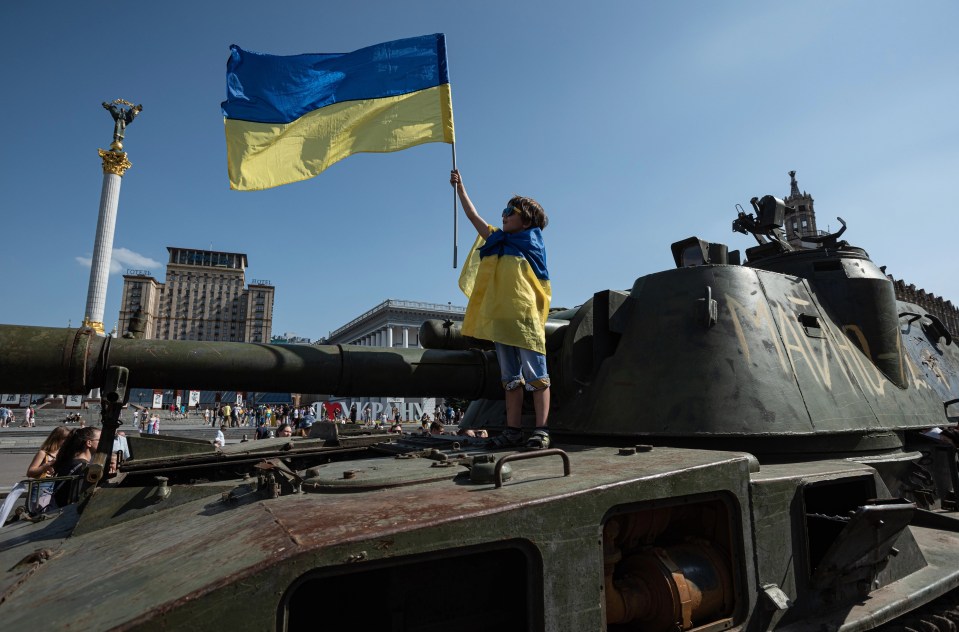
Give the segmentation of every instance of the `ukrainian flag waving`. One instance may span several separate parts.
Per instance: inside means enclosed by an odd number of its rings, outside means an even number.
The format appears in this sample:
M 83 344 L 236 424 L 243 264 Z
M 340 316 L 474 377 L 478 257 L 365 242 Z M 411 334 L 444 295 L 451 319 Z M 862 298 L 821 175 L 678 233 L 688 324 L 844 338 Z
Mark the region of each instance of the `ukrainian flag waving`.
M 548 316 L 551 298 L 551 288 L 546 263 L 546 252 L 541 230 L 534 228 L 516 233 L 506 233 L 490 225 L 492 232 L 487 240 L 478 236 L 461 272 L 459 286 L 469 299 L 462 329 L 463 335 L 529 349 L 545 354 L 545 323 Z
M 349 53 L 280 56 L 256 53 L 232 45 L 227 67 L 227 99 L 221 105 L 225 120 L 228 166 L 231 188 L 241 190 L 263 189 L 311 178 L 338 161 L 359 152 L 391 152 L 430 142 L 454 143 L 453 119 L 444 34 L 435 34 L 378 44 Z

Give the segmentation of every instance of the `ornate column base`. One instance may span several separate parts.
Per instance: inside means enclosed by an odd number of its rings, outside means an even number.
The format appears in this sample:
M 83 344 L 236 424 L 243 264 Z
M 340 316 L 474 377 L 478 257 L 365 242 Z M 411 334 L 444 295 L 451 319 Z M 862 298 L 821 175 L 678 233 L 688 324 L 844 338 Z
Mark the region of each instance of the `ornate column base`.
M 82 322 L 82 326 L 86 328 L 91 328 L 96 331 L 98 335 L 104 335 L 104 330 L 103 323 L 96 321 L 92 321 L 85 317 Z

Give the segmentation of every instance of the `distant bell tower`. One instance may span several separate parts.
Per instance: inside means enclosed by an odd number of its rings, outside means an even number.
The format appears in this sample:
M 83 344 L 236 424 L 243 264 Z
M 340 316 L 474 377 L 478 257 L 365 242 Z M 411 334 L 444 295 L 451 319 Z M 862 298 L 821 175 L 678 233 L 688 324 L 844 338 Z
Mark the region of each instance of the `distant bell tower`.
M 787 172 L 791 179 L 791 187 L 790 194 L 783 200 L 788 207 L 785 216 L 785 228 L 787 240 L 793 247 L 800 248 L 808 247 L 802 244 L 802 238 L 809 236 L 815 236 L 819 234 L 816 225 L 813 197 L 805 192 L 801 193 L 796 178 L 796 170 Z

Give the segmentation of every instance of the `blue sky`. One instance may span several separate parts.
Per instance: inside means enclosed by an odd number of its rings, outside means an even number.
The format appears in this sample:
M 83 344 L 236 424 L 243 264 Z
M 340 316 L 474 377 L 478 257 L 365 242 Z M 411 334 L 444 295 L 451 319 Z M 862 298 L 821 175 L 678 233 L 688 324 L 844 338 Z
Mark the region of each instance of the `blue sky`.
M 0 50 L 6 62 L 0 112 L 8 127 L 0 153 L 2 227 L 0 323 L 77 327 L 85 305 L 102 177 L 97 151 L 112 141 L 112 120 L 100 102 L 121 98 L 144 105 L 143 113 L 128 127 L 124 145 L 133 166 L 123 179 L 114 245 L 116 269 L 147 268 L 163 281 L 168 246 L 247 252 L 247 278 L 268 279 L 277 287 L 273 330 L 317 339 L 387 298 L 465 305 L 452 264 L 452 199 L 449 145 L 430 144 L 393 154 L 353 156 L 311 180 L 260 192 L 229 190 L 220 102 L 225 98 L 225 68 L 229 44 L 269 53 L 345 52 L 383 41 L 437 32 L 447 35 L 459 167 L 479 213 L 493 222 L 511 194 L 529 195 L 540 201 L 551 217 L 546 236 L 555 307 L 578 305 L 602 288 L 628 289 L 637 277 L 671 267 L 670 243 L 694 235 L 744 250 L 755 241 L 730 231 L 736 205 L 765 194 L 788 195 L 788 170 L 797 169 L 800 187 L 814 196 L 819 227 L 837 229 L 839 215 L 850 224 L 844 238 L 868 251 L 888 272 L 959 303 L 959 280 L 950 251 L 958 225 L 955 181 L 959 170 L 959 3 L 931 1 L 553 2 L 210 2 L 195 3 L 4 3 L 0 11 Z M 117 320 L 122 277 L 110 278 L 105 320 L 108 330 Z M 475 235 L 461 214 L 458 239 L 461 264 Z

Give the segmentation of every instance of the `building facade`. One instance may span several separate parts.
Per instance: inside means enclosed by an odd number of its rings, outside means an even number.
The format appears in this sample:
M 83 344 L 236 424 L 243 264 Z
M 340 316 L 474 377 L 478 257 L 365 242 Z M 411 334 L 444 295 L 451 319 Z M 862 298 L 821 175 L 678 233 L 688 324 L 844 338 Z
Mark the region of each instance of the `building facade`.
M 395 348 L 420 348 L 419 329 L 423 322 L 432 319 L 450 320 L 462 323 L 466 307 L 402 300 L 388 299 L 335 330 L 325 339 L 321 340 L 316 344 L 337 344 Z M 358 419 L 362 419 L 364 410 L 368 405 L 373 419 L 378 419 L 385 413 L 388 417 L 395 406 L 403 420 L 417 419 L 425 412 L 432 417 L 437 406 L 443 402 L 434 398 L 375 397 L 353 397 L 338 401 L 348 416 L 351 407 L 355 405 Z
M 399 347 L 406 348 L 419 346 L 419 329 L 423 322 L 430 319 L 447 319 L 462 323 L 466 307 L 402 300 L 388 299 L 332 332 L 321 344 L 347 344 L 383 347 Z
M 269 281 L 253 279 L 247 285 L 245 273 L 248 264 L 247 254 L 168 247 L 169 258 L 166 270 L 166 283 L 160 283 L 148 270 L 129 270 L 124 277 L 118 328 L 120 332 L 128 331 L 132 317 L 139 312 L 145 339 L 254 342 L 270 342 L 275 288 Z

